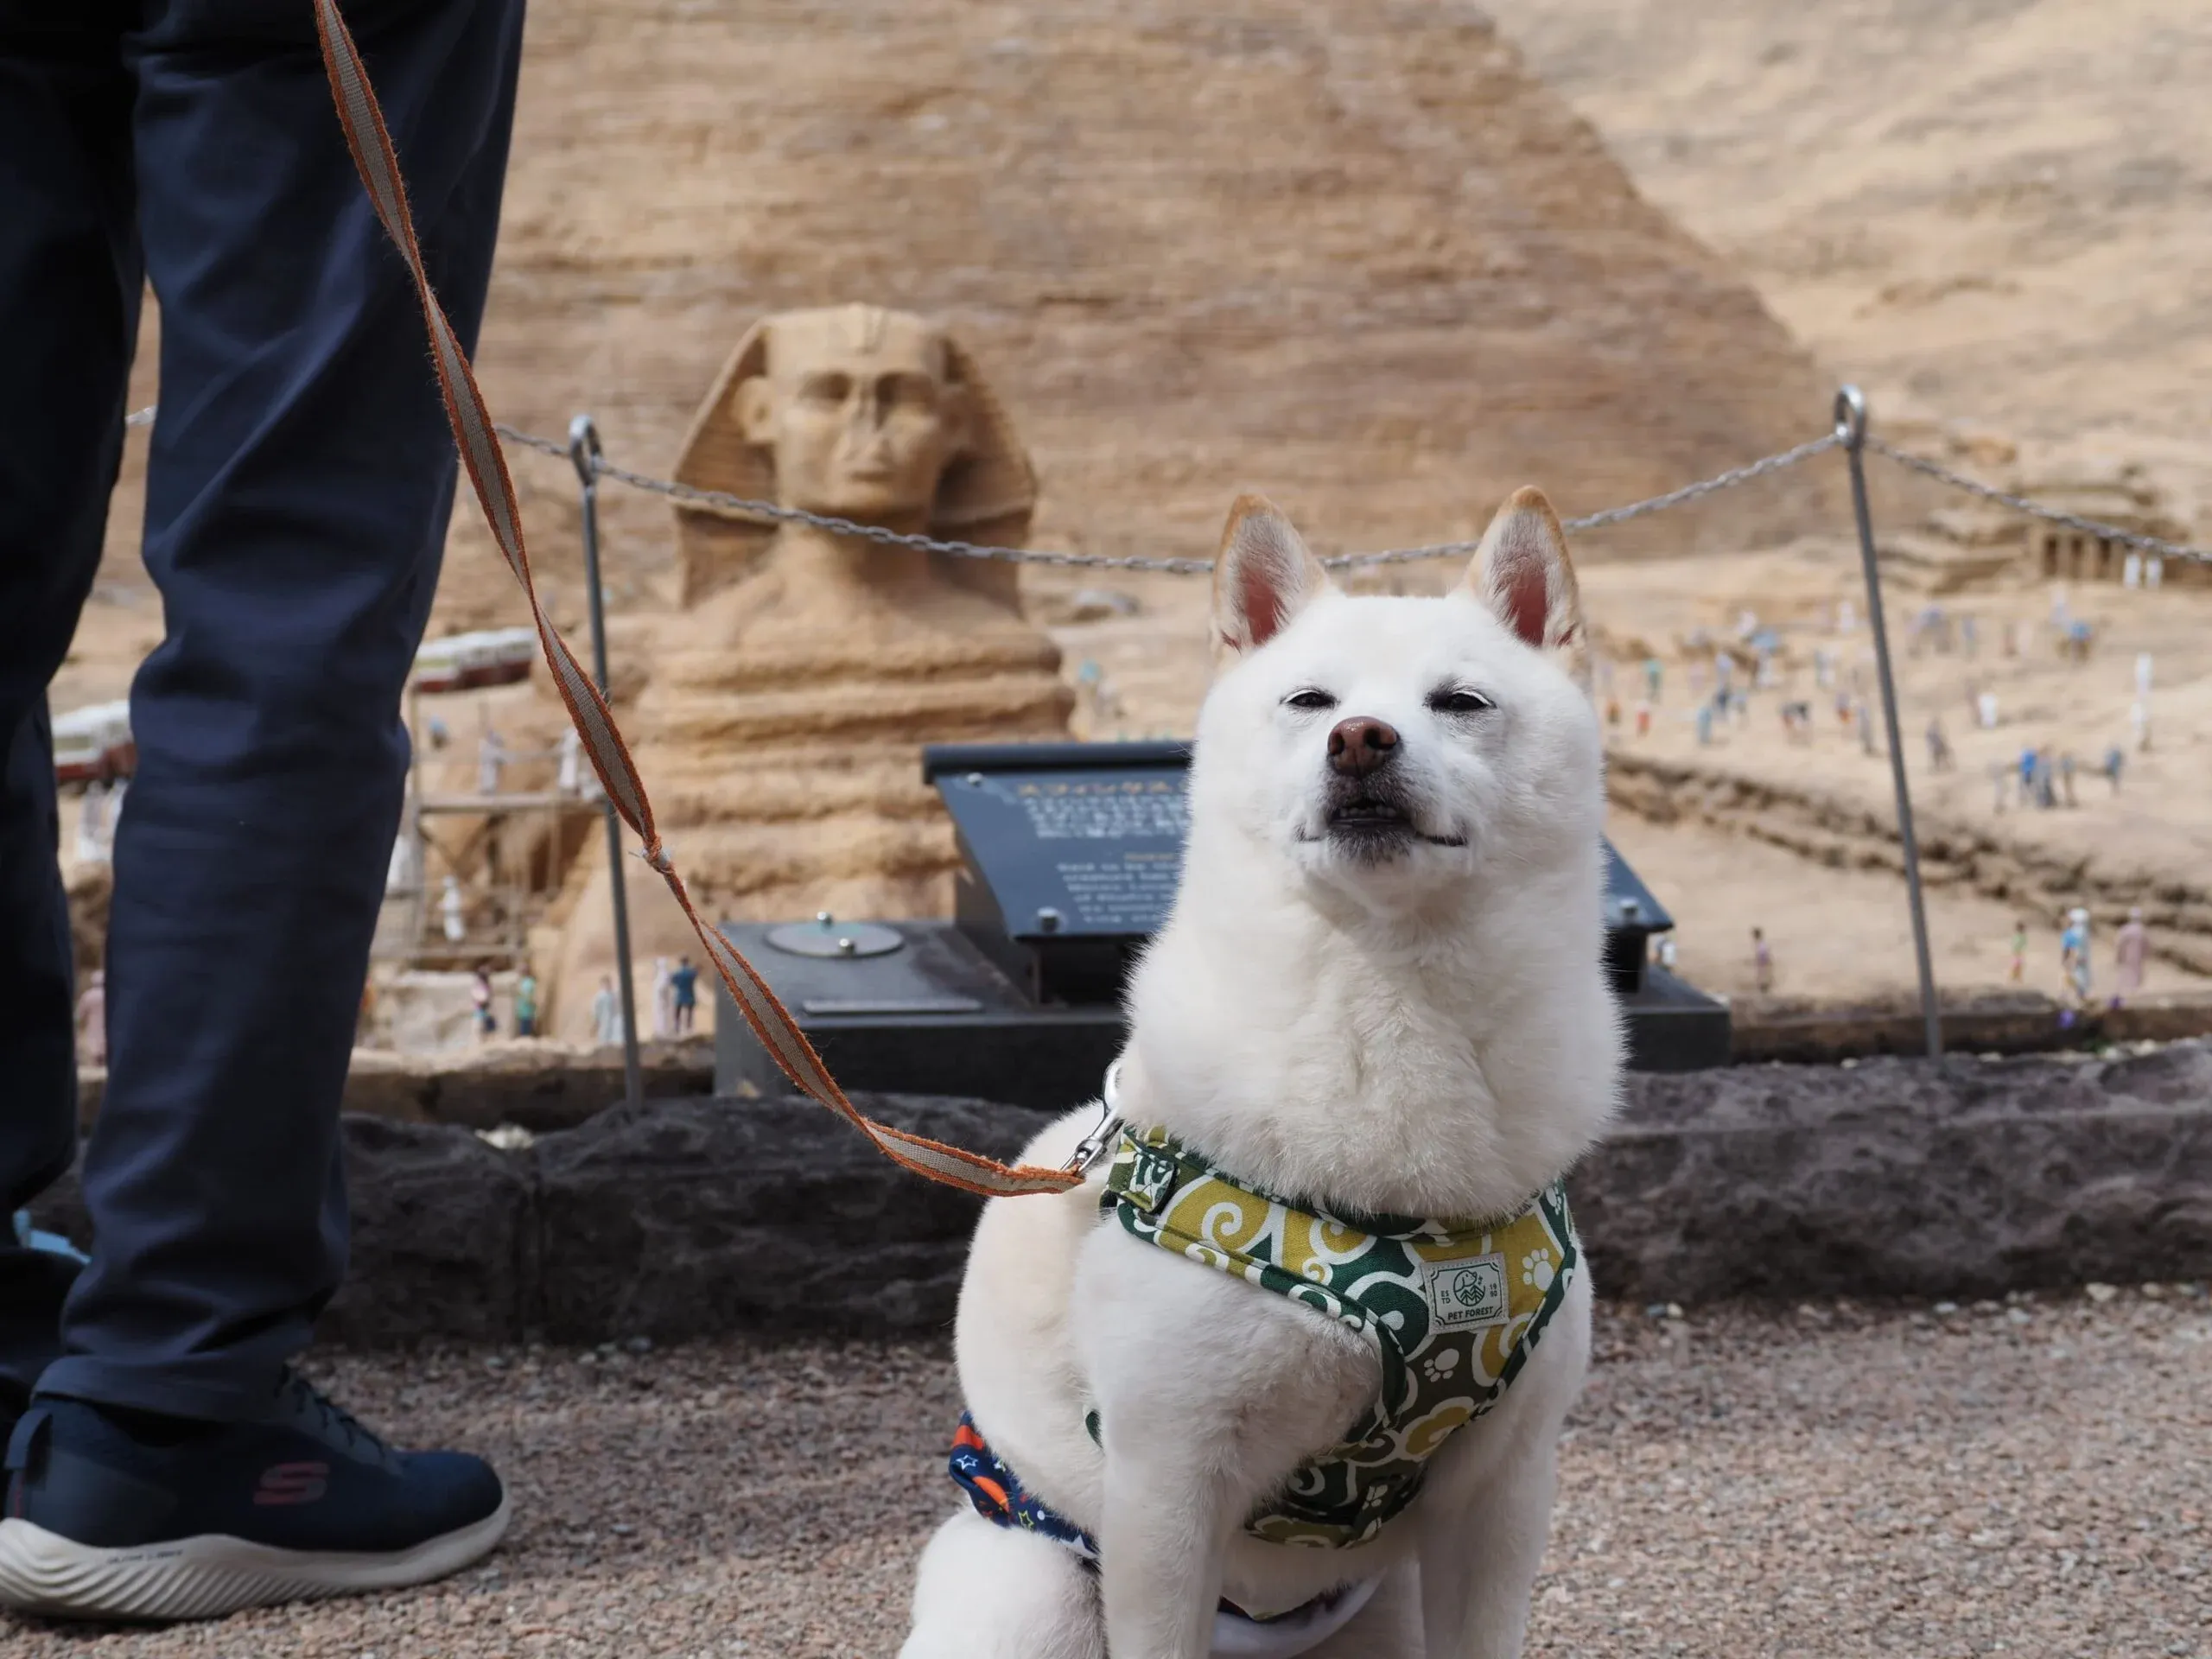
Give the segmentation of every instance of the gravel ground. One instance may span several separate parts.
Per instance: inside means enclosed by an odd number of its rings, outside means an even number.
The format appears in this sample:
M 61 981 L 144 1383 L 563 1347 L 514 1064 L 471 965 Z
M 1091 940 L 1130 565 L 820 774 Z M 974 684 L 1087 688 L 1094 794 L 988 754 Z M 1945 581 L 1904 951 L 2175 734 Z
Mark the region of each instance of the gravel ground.
M 1972 1307 L 1662 1310 L 1602 1310 L 1599 1366 L 1564 1449 L 1561 1500 L 1529 1643 L 1531 1654 L 2126 1656 L 2212 1656 L 2212 1315 L 2201 1287 L 2152 1287 Z M 427 1592 L 247 1615 L 215 1625 L 103 1632 L 0 1619 L 0 1645 L 12 1658 L 315 1656 L 875 1656 L 896 1651 L 915 1551 L 950 1500 L 936 1456 L 957 1410 L 948 1358 L 941 1347 L 730 1343 L 650 1352 L 544 1351 L 325 1356 L 319 1369 L 340 1397 L 410 1441 L 457 1444 L 490 1453 L 511 1478 L 518 1518 L 507 1546 L 486 1567 Z

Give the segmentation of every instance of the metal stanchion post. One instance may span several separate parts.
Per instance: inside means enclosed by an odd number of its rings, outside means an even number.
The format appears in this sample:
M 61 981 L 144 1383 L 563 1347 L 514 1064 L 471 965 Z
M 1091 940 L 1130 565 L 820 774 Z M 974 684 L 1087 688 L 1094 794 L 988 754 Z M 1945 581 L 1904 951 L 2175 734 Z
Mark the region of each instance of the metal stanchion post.
M 594 677 L 602 697 L 610 693 L 596 511 L 597 465 L 603 452 L 592 416 L 584 412 L 573 417 L 569 429 L 569 457 L 580 480 L 582 532 Z M 622 1019 L 626 1103 L 635 1109 L 642 1101 L 642 1071 L 629 932 L 620 820 L 611 798 L 602 801 L 611 877 L 611 896 Z
M 1835 429 L 1847 451 L 1886 733 L 1915 944 L 1927 1052 L 1931 1058 L 1942 1052 L 1941 1020 L 1936 995 L 1897 700 L 1888 645 L 1864 465 L 1867 412 L 1864 396 L 1855 385 L 1840 387 L 1834 403 Z

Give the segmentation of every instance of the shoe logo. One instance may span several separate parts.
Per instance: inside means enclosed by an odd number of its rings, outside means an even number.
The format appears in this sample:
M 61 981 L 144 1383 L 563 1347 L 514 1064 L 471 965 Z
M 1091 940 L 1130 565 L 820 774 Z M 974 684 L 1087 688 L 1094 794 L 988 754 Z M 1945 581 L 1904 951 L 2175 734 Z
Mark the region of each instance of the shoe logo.
M 264 1471 L 252 1498 L 256 1505 L 286 1506 L 317 1502 L 326 1495 L 330 1465 L 322 1462 L 298 1462 L 273 1465 Z

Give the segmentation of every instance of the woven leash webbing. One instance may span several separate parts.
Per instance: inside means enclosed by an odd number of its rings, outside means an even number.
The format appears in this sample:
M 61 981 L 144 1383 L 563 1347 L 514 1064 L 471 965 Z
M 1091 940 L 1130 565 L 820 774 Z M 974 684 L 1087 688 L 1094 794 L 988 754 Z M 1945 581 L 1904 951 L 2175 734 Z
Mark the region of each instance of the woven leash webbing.
M 869 1120 L 852 1104 L 781 1002 L 744 957 L 702 920 L 658 833 L 645 788 L 603 697 L 545 614 L 534 588 L 518 502 L 494 425 L 469 363 L 431 287 L 420 251 L 397 158 L 361 57 L 334 0 L 315 0 L 322 55 L 346 139 L 378 219 L 409 267 L 421 303 L 445 406 L 461 458 L 504 557 L 527 598 L 546 664 L 601 785 L 624 822 L 639 836 L 645 861 L 661 874 L 751 1029 L 798 1090 L 847 1118 L 890 1158 L 917 1173 L 987 1197 L 1062 1192 L 1079 1183 L 1080 1174 L 1031 1166 L 1010 1166 Z

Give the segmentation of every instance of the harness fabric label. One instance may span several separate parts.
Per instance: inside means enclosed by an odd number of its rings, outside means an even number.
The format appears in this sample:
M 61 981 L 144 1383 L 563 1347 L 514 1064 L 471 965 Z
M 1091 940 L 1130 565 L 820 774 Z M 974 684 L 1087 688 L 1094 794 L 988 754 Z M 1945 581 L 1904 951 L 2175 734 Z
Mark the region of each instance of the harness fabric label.
M 1506 1323 L 1510 1316 L 1505 1258 L 1501 1253 L 1481 1256 L 1424 1263 L 1424 1281 L 1432 1317 L 1438 1325 L 1447 1328 L 1463 1328 Z

